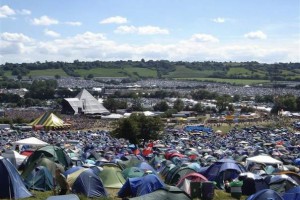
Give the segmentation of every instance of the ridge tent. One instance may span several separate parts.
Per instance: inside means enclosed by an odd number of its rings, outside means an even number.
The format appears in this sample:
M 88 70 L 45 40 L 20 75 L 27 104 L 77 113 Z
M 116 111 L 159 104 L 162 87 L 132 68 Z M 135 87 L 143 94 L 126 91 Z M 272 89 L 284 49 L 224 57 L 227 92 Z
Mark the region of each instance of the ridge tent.
M 43 114 L 43 115 L 36 119 L 28 125 L 35 126 L 41 126 L 48 130 L 59 128 L 63 128 L 68 125 L 71 125 L 69 124 L 65 124 L 63 120 L 58 117 L 54 114 L 49 112 L 47 112 Z
M 51 173 L 47 168 L 43 166 L 39 166 L 34 169 L 29 176 L 25 179 L 25 183 L 28 188 L 41 191 L 49 191 L 53 189 L 54 188 L 53 177 Z
M 76 179 L 73 185 L 72 186 L 72 192 L 78 194 L 82 194 L 88 197 L 107 197 L 108 195 L 105 189 L 101 180 L 92 170 L 88 169 L 86 170 L 81 172 L 79 176 Z
M 9 199 L 13 198 L 15 199 L 31 197 L 31 193 L 27 190 L 19 174 L 15 167 L 6 159 L 0 156 L 0 175 L 1 179 L 0 184 L 0 199 L 3 198 Z
M 149 174 L 147 175 L 142 177 L 132 178 L 128 178 L 122 188 L 120 189 L 118 193 L 118 197 L 123 198 L 131 196 L 132 197 L 140 196 L 146 194 L 150 193 L 158 189 L 164 188 L 165 187 L 164 183 L 155 175 L 153 174 Z
M 103 166 L 103 170 L 100 173 L 100 177 L 102 181 L 105 188 L 116 188 L 120 189 L 124 185 L 125 181 L 124 177 L 123 177 L 121 169 L 117 167 L 106 165 L 107 166 Z

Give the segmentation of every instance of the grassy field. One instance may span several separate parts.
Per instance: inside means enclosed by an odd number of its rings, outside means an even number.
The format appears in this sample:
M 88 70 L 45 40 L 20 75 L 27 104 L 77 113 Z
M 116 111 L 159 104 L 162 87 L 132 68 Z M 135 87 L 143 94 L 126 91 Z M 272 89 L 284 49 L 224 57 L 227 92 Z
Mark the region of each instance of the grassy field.
M 227 73 L 227 75 L 251 75 L 251 71 L 245 68 L 237 67 L 233 68 L 230 68 Z
M 83 77 L 85 76 L 89 76 L 87 75 L 91 74 L 95 77 L 126 77 L 122 68 L 93 68 L 95 69 L 85 70 L 83 69 L 75 70 L 76 73 L 81 74 L 79 75 Z
M 138 74 L 139 77 L 146 77 L 153 78 L 157 78 L 157 71 L 153 69 L 146 68 L 130 67 L 125 67 L 124 69 L 127 73 L 133 75 L 131 76 L 135 76 L 135 74 Z
M 133 76 L 146 77 L 157 78 L 157 74 L 156 70 L 146 68 L 132 67 L 126 67 L 122 68 L 96 68 L 88 70 L 81 69 L 77 70 L 74 71 L 79 74 L 83 77 L 88 75 L 93 73 L 94 77 L 125 77 L 130 76 L 135 77 Z
M 213 74 L 214 72 L 218 72 L 217 71 L 207 70 L 201 70 L 203 71 L 188 68 L 184 66 L 177 66 L 175 71 L 171 72 L 167 75 L 166 75 L 163 77 L 170 78 L 191 78 L 206 77 Z
M 29 76 L 33 76 L 31 77 L 38 76 L 50 76 L 61 75 L 59 76 L 64 77 L 69 76 L 61 69 L 47 69 L 43 70 L 31 70 L 29 74 L 27 75 Z
M 24 200 L 44 200 L 53 195 L 53 191 L 43 192 L 34 191 L 32 192 L 34 196 L 29 198 L 25 198 Z M 88 198 L 82 195 L 78 195 L 80 199 L 81 200 L 87 200 L 91 199 L 100 200 L 120 200 L 121 198 L 116 197 L 118 190 L 114 189 L 116 190 L 110 190 L 108 191 L 110 195 L 109 197 L 95 198 Z M 230 193 L 225 193 L 224 191 L 220 190 L 215 190 L 214 200 L 235 200 L 235 198 L 231 197 Z M 244 196 L 241 196 L 243 197 L 239 200 L 244 200 L 248 197 Z
M 251 85 L 263 83 L 267 83 L 271 81 L 267 80 L 260 80 L 244 79 L 229 79 L 213 78 L 176 78 L 179 80 L 192 80 L 207 81 L 211 81 L 215 82 L 226 83 L 242 85 Z

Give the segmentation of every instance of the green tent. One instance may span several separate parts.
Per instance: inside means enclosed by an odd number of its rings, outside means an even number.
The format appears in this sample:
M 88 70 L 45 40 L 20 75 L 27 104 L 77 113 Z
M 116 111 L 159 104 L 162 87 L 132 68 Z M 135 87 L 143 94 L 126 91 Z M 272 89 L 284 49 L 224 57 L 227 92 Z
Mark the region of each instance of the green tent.
M 51 145 L 49 145 L 40 148 L 33 152 L 33 153 L 28 159 L 25 165 L 25 168 L 29 166 L 31 163 L 35 162 L 40 158 L 47 158 L 55 162 L 60 164 L 66 168 L 66 169 L 72 166 L 72 161 L 71 159 L 63 149 L 59 147 Z
M 55 172 L 56 168 L 59 168 L 63 170 L 63 166 L 59 164 L 58 164 L 53 161 L 49 159 L 44 157 L 45 158 L 38 158 L 35 162 L 31 162 L 24 170 L 21 175 L 24 179 L 28 179 L 27 178 L 30 174 L 36 167 L 43 166 L 47 168 L 51 173 L 54 178 L 55 176 Z
M 124 169 L 122 172 L 123 177 L 126 179 L 128 178 L 141 177 L 145 174 L 144 171 L 136 167 L 131 167 Z
M 123 184 L 126 182 L 122 174 L 122 173 L 121 169 L 115 166 L 109 165 L 105 166 L 104 164 L 103 169 L 100 174 L 100 177 L 102 181 L 105 188 L 122 188 Z

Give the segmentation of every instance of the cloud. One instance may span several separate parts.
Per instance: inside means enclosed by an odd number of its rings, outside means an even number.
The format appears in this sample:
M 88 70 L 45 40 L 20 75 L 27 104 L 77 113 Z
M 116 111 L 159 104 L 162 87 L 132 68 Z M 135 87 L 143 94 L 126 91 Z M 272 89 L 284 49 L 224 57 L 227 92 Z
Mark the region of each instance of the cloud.
M 31 11 L 26 9 L 22 9 L 21 11 L 18 11 L 19 14 L 24 15 L 31 15 Z
M 197 42 L 219 42 L 218 38 L 215 37 L 211 35 L 207 34 L 203 34 L 199 33 L 201 34 L 194 34 L 191 38 L 192 41 Z
M 72 26 L 80 26 L 83 24 L 81 22 L 75 21 L 68 21 L 70 22 L 65 22 L 65 24 Z
M 60 37 L 60 34 L 56 32 L 51 30 L 45 29 L 44 32 L 45 35 L 52 37 Z
M 218 61 L 235 61 L 239 62 L 256 60 L 255 61 L 271 63 L 278 62 L 299 62 L 299 42 L 291 39 L 287 40 L 283 43 L 278 43 L 267 40 L 262 43 L 254 40 L 236 40 L 230 43 L 224 43 L 212 35 L 200 33 L 192 35 L 184 40 L 162 44 L 158 42 L 154 43 L 150 42 L 145 44 L 116 42 L 108 38 L 102 33 L 88 32 L 79 34 L 68 37 L 63 37 L 42 41 L 35 40 L 21 33 L 4 33 L 0 34 L 0 53 L 2 56 L 0 63 L 11 62 L 16 63 L 42 61 L 60 61 L 71 62 L 76 59 L 85 61 L 104 60 L 108 61 L 119 60 L 139 60 L 143 58 L 147 60 L 159 60 L 163 59 L 175 61 L 205 61 L 209 60 Z
M 244 35 L 245 38 L 250 39 L 266 39 L 267 37 L 267 35 L 261 31 L 252 31 L 254 32 L 250 32 Z
M 165 34 L 165 35 L 169 34 L 169 30 L 154 26 L 143 26 L 139 27 L 131 26 L 120 26 L 113 32 L 121 34 L 126 34 L 133 33 L 141 35 L 150 35 L 161 34 Z
M 16 13 L 13 9 L 6 5 L 2 6 L 0 8 L 0 18 L 6 18 L 10 16 L 15 15 Z
M 101 20 L 103 21 L 98 22 L 101 24 L 113 24 L 111 23 L 118 24 L 123 24 L 128 22 L 127 18 L 126 18 L 119 16 L 113 16 L 115 17 L 111 17 Z
M 49 17 L 44 15 L 44 16 L 39 17 L 41 18 L 34 18 L 32 22 L 35 25 L 40 25 L 47 26 L 57 24 L 59 23 L 59 21 L 55 19 L 53 19 Z
M 21 33 L 11 33 L 5 32 L 0 34 L 0 39 L 5 41 L 14 42 L 20 42 L 24 43 L 33 41 L 34 40 L 29 37 Z
M 212 19 L 213 22 L 218 23 L 224 23 L 225 22 L 225 18 L 217 17 L 219 18 L 216 18 Z

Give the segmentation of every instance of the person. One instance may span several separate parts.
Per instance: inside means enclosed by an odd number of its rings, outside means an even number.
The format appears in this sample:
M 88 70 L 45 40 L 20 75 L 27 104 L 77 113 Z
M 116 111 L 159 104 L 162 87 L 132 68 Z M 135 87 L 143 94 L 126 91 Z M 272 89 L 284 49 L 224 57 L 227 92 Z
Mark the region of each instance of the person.
M 67 182 L 66 177 L 62 174 L 62 170 L 60 168 L 56 168 L 55 175 L 56 182 L 60 188 L 59 195 L 65 195 L 69 189 L 69 186 Z

